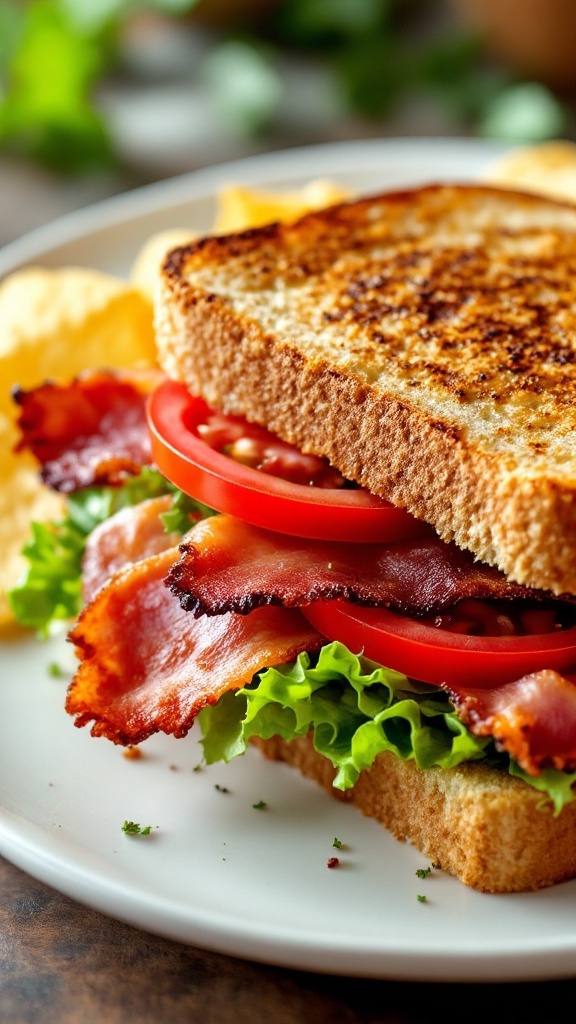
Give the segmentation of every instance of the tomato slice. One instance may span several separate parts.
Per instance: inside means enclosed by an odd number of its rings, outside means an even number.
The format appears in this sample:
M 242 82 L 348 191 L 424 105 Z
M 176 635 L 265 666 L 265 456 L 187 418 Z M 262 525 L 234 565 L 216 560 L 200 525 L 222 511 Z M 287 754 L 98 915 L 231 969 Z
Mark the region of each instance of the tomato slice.
M 426 625 L 416 619 L 381 608 L 365 608 L 342 601 L 322 601 L 301 609 L 309 621 L 330 640 L 339 640 L 356 653 L 363 653 L 372 660 L 426 683 L 456 685 L 465 683 L 467 687 L 490 688 L 516 680 L 527 674 L 544 669 L 554 669 L 560 672 L 576 667 L 576 625 L 564 630 L 538 635 L 510 636 L 476 636 L 464 635 Z
M 197 429 L 214 414 L 202 399 L 192 397 L 183 385 L 167 380 L 151 396 L 147 407 L 153 458 L 159 470 L 179 489 L 219 511 L 234 515 L 253 525 L 294 536 L 318 539 L 360 542 L 394 541 L 428 536 L 433 533 L 430 527 L 404 511 L 360 488 L 348 489 L 339 487 L 307 486 L 278 477 L 243 464 L 214 449 L 202 439 Z M 230 422 L 237 424 L 239 418 L 233 417 Z

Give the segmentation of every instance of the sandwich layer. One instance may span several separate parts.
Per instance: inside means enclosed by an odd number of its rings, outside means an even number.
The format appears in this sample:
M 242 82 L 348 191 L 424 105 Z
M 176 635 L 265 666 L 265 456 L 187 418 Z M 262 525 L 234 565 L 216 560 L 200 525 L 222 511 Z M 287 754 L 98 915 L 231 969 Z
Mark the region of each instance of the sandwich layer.
M 559 593 L 576 591 L 576 208 L 529 195 L 475 186 L 433 186 L 343 204 L 305 217 L 293 225 L 278 225 L 202 240 L 171 253 L 164 262 L 157 312 L 157 332 L 162 368 L 212 405 L 262 424 L 305 451 L 326 456 L 344 475 L 432 524 L 445 541 L 453 540 L 519 582 Z
M 532 891 L 576 876 L 576 848 L 573 840 L 576 823 L 576 801 L 565 807 L 560 815 L 554 816 L 551 803 L 545 803 L 541 795 L 523 782 L 486 765 L 470 762 L 449 770 L 434 768 L 422 770 L 411 761 L 403 761 L 388 752 L 380 753 L 371 768 L 361 773 L 353 789 L 341 793 L 332 786 L 336 772 L 329 760 L 314 750 L 311 735 L 286 742 L 279 737 L 251 740 L 268 759 L 289 763 L 339 799 L 352 802 L 366 815 L 383 824 L 398 840 L 411 842 L 425 857 L 469 886 L 484 892 L 495 893 Z

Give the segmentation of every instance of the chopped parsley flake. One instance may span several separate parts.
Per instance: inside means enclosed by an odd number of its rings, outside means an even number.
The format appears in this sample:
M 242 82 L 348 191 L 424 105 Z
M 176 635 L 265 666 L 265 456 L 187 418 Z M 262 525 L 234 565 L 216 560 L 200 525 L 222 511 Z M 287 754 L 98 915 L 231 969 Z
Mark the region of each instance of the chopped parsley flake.
M 228 788 L 220 785 L 219 784 L 215 784 L 214 789 L 221 793 L 227 794 L 230 792 Z
M 421 894 L 417 895 L 417 900 L 422 903 L 423 903 L 427 902 L 427 898 L 426 895 L 419 895 Z
M 203 762 L 198 762 L 200 763 L 196 764 L 192 770 L 195 772 L 199 772 L 203 770 L 204 765 Z
M 431 872 L 432 868 L 431 866 L 423 869 L 417 869 L 415 873 L 418 878 L 423 879 L 427 877 Z
M 333 848 L 340 849 L 343 847 L 343 843 L 339 839 L 335 837 L 332 844 Z
M 48 668 L 48 673 L 50 677 L 55 678 L 61 678 L 64 676 L 64 672 L 62 668 L 58 663 L 54 661 L 49 663 Z
M 267 808 L 267 803 L 263 800 L 261 800 L 251 806 L 255 809 L 262 810 Z
M 137 823 L 126 820 L 122 826 L 122 831 L 128 835 L 141 835 L 145 836 L 150 835 L 153 828 L 158 828 L 158 826 L 149 825 L 143 828 Z

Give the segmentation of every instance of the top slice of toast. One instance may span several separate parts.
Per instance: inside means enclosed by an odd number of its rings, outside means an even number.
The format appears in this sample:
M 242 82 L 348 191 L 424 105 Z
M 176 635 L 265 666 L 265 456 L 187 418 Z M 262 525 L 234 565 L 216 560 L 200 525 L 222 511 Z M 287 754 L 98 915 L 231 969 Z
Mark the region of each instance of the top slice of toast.
M 444 540 L 453 540 L 523 584 L 576 594 L 576 207 L 526 194 L 477 186 L 436 185 L 358 200 L 313 213 L 290 225 L 273 225 L 232 235 L 207 238 L 171 252 L 163 264 L 156 320 L 160 360 L 164 369 L 214 406 L 259 422 L 307 451 L 327 456 L 345 475 L 432 524 Z

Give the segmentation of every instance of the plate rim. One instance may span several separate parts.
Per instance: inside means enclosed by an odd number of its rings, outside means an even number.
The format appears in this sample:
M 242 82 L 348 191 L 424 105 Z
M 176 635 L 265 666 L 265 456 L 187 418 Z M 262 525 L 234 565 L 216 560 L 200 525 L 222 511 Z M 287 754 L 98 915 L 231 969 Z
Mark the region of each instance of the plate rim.
M 417 966 L 410 960 L 411 944 L 406 938 L 393 949 L 374 949 L 359 942 L 346 946 L 327 935 L 321 948 L 315 947 L 312 966 L 310 962 L 310 947 L 302 943 L 301 931 L 293 926 L 284 929 L 280 940 L 265 926 L 251 922 L 248 928 L 244 919 L 227 917 L 222 912 L 196 913 L 194 939 L 190 939 L 189 916 L 172 898 L 150 895 L 137 887 L 129 888 L 114 879 L 104 879 L 94 871 L 84 869 L 70 860 L 66 862 L 50 849 L 40 855 L 38 845 L 20 831 L 12 831 L 6 819 L 18 818 L 0 807 L 0 853 L 22 870 L 79 903 L 140 930 L 188 945 L 245 960 L 301 971 L 371 979 L 428 982 L 485 983 L 562 980 L 575 976 L 575 941 L 548 941 L 544 948 L 532 942 L 509 950 L 496 948 L 479 957 L 477 948 L 463 946 L 447 958 L 433 950 L 417 950 Z M 28 822 L 28 832 L 46 836 L 41 826 Z M 488 899 L 501 899 L 497 894 L 479 894 Z M 226 943 L 222 945 L 222 929 L 225 922 Z M 10 842 L 10 854 L 4 851 L 4 842 Z M 90 896 L 85 892 L 89 884 Z
M 576 938 L 562 937 L 545 949 L 528 942 L 524 948 L 490 950 L 484 955 L 470 948 L 451 953 L 448 961 L 431 950 L 427 955 L 419 952 L 419 963 L 410 962 L 408 943 L 403 941 L 394 952 L 344 948 L 333 943 L 315 951 L 312 967 L 309 948 L 294 934 L 279 941 L 276 935 L 271 948 L 269 931 L 257 927 L 250 935 L 228 927 L 224 944 L 220 932 L 205 921 L 193 938 L 185 928 L 174 929 L 174 901 L 155 896 L 153 902 L 168 904 L 171 913 L 151 910 L 150 901 L 140 916 L 136 912 L 139 902 L 136 888 L 128 893 L 113 879 L 104 879 L 81 867 L 70 874 L 53 854 L 42 855 L 27 835 L 32 831 L 44 832 L 35 822 L 25 820 L 24 832 L 18 830 L 18 816 L 0 806 L 0 849 L 4 857 L 25 871 L 73 899 L 132 926 L 177 941 L 237 957 L 289 968 L 359 977 L 430 981 L 510 981 L 559 979 L 575 976 Z M 376 165 L 392 153 L 408 158 L 424 149 L 448 152 L 458 150 L 485 162 L 510 148 L 508 144 L 456 137 L 406 137 L 325 143 L 265 153 L 196 170 L 116 195 L 65 215 L 22 236 L 0 250 L 0 275 L 15 270 L 59 245 L 80 240 L 93 231 L 118 227 L 123 223 L 194 200 L 208 199 L 225 180 L 257 185 L 300 174 L 310 176 L 309 162 L 333 154 L 338 156 L 331 174 L 346 173 L 338 169 L 348 162 L 352 174 L 358 157 L 369 152 Z M 120 888 L 128 907 L 120 909 L 112 900 Z M 86 883 L 92 886 L 97 903 L 86 895 Z M 185 906 L 180 918 L 183 925 L 188 919 Z
M 369 154 L 376 166 L 387 154 L 401 154 L 406 157 L 426 149 L 438 152 L 460 150 L 488 161 L 512 148 L 510 143 L 486 139 L 443 136 L 425 137 L 411 136 L 347 140 L 294 147 L 266 152 L 196 169 L 118 193 L 64 214 L 27 232 L 0 249 L 0 278 L 24 265 L 42 251 L 75 241 L 93 231 L 114 227 L 125 221 L 141 217 L 156 209 L 174 207 L 190 200 L 213 196 L 217 186 L 232 182 L 247 185 L 256 176 L 262 179 L 265 188 L 267 181 L 290 179 L 287 171 L 296 172 L 300 164 L 331 155 L 334 159 L 334 175 L 346 172 L 344 165 L 350 163 L 349 173 L 353 173 L 359 154 Z

